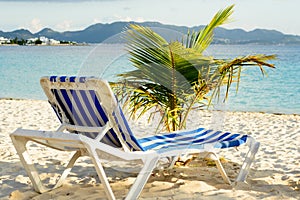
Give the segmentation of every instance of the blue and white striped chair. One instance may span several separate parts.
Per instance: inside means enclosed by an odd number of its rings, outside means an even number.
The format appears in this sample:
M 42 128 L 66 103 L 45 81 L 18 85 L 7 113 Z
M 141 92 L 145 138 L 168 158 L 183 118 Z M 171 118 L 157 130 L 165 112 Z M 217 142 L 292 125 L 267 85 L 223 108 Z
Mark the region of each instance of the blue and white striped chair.
M 29 176 L 36 191 L 41 193 L 50 190 L 44 187 L 37 171 L 34 166 L 26 147 L 27 141 L 32 141 L 57 149 L 67 151 L 75 151 L 74 155 L 71 159 L 65 170 L 55 186 L 51 189 L 61 186 L 77 159 L 81 156 L 87 155 L 91 157 L 100 180 L 104 186 L 108 199 L 115 199 L 103 167 L 101 155 L 105 153 L 110 155 L 115 158 L 119 158 L 130 162 L 136 160 L 142 161 L 143 165 L 135 181 L 125 199 L 137 199 L 152 172 L 157 166 L 160 160 L 164 158 L 175 158 L 181 156 L 205 152 L 209 154 L 216 162 L 218 168 L 225 182 L 231 184 L 215 152 L 217 149 L 224 148 L 236 147 L 242 144 L 248 144 L 249 150 L 236 181 L 239 182 L 245 181 L 247 175 L 251 164 L 259 147 L 259 143 L 254 140 L 251 136 L 218 131 L 208 130 L 203 128 L 199 128 L 195 130 L 174 132 L 166 134 L 149 136 L 142 138 L 136 138 L 131 130 L 115 97 L 107 81 L 89 77 L 80 77 L 53 76 L 41 78 L 41 84 L 49 101 L 62 124 L 57 131 L 36 131 L 32 130 L 18 129 L 10 135 L 21 161 Z

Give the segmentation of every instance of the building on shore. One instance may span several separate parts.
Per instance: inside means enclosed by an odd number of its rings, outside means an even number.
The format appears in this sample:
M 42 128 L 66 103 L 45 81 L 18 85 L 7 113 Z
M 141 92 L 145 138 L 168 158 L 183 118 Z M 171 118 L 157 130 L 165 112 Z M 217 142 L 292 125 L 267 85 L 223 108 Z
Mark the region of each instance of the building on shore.
M 0 45 L 5 44 L 10 44 L 10 40 L 6 38 L 2 37 L 0 37 Z

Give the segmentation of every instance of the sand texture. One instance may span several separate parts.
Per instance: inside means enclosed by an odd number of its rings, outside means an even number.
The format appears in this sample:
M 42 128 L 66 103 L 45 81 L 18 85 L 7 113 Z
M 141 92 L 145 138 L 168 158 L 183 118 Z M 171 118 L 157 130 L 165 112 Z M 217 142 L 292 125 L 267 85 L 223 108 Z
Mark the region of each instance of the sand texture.
M 252 135 L 261 145 L 247 180 L 247 184 L 240 184 L 235 187 L 225 184 L 217 169 L 210 160 L 199 158 L 195 159 L 186 166 L 179 166 L 169 170 L 157 171 L 152 174 L 141 194 L 139 199 L 146 200 L 159 199 L 164 200 L 177 199 L 181 200 L 186 199 L 268 199 L 300 199 L 300 115 L 287 115 L 260 113 L 243 112 L 197 111 L 189 120 L 187 126 L 193 128 L 201 126 Z M 87 157 L 80 158 L 76 163 L 74 168 L 62 187 L 46 193 L 40 194 L 35 192 L 14 148 L 9 135 L 18 127 L 35 130 L 54 130 L 59 126 L 59 122 L 47 101 L 27 100 L 10 100 L 1 99 L 0 104 L 0 199 L 22 200 L 29 199 L 42 200 L 55 199 L 59 200 L 70 199 L 106 199 L 103 187 L 99 181 L 91 160 Z M 42 177 L 47 185 L 53 184 L 66 163 L 71 154 L 50 149 L 30 142 L 29 147 L 34 160 L 38 165 L 38 169 L 42 172 Z M 134 173 L 124 173 L 108 166 L 106 170 L 113 189 L 118 200 L 124 198 L 134 180 Z M 232 182 L 237 174 L 242 161 L 241 157 L 246 153 L 246 146 L 241 146 L 238 150 L 234 149 L 219 151 L 222 162 Z M 147 124 L 146 119 L 141 119 L 130 124 L 134 132 L 139 136 L 152 133 L 155 128 L 153 124 Z

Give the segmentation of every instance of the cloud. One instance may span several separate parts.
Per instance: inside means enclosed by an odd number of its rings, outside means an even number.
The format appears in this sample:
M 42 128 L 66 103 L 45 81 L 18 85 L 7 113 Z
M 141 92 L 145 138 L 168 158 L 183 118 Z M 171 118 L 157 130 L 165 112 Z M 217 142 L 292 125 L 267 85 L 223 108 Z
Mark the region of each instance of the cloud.
M 55 28 L 61 31 L 65 31 L 70 29 L 72 24 L 72 21 L 70 20 L 64 20 L 64 21 L 56 25 Z
M 103 21 L 97 18 L 96 17 L 93 21 L 93 24 L 98 23 L 102 23 Z
M 35 18 L 31 20 L 30 25 L 30 30 L 34 32 L 36 32 L 42 29 L 43 26 L 40 20 L 41 19 Z
M 145 22 L 145 19 L 142 17 L 134 17 L 134 18 L 127 16 L 123 17 L 125 16 L 115 15 L 114 16 L 115 20 L 119 21 L 123 21 L 127 22 L 131 21 L 140 22 Z
M 131 22 L 129 21 L 141 22 L 145 22 L 146 20 L 142 17 L 135 17 L 123 16 L 116 14 L 115 15 L 107 17 L 104 17 L 100 19 L 98 18 L 94 18 L 93 23 L 93 24 L 98 23 L 111 23 L 116 21 Z

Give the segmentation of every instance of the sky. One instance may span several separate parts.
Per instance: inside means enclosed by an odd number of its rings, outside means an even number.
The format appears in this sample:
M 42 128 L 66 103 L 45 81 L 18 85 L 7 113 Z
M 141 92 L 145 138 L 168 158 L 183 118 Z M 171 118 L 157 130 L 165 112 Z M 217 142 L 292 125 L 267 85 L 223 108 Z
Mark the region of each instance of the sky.
M 235 4 L 234 12 L 232 16 L 232 22 L 221 27 L 230 29 L 239 28 L 249 31 L 259 28 L 273 30 L 277 30 L 285 34 L 300 35 L 300 0 L 51 0 L 0 0 L 0 30 L 5 31 L 11 31 L 22 28 L 27 29 L 35 33 L 46 27 L 60 32 L 67 31 L 82 30 L 95 23 L 111 23 L 117 21 L 135 21 L 139 22 L 148 21 L 157 21 L 166 24 L 180 25 L 189 27 L 207 24 L 218 10 L 223 9 L 230 5 Z

